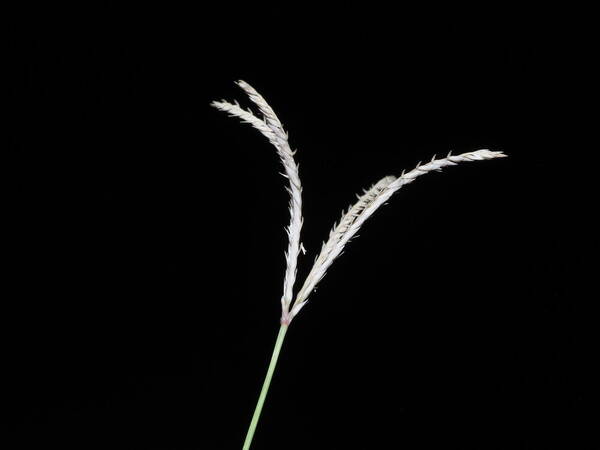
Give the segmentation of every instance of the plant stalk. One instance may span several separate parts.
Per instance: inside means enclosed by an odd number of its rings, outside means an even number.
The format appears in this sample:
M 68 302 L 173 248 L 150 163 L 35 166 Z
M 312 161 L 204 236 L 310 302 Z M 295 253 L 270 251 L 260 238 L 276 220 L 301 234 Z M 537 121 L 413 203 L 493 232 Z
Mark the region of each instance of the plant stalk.
M 265 379 L 255 409 L 243 446 L 243 450 L 249 450 L 253 437 L 262 409 L 277 362 L 282 345 L 288 328 L 288 324 L 282 324 L 279 331 Z

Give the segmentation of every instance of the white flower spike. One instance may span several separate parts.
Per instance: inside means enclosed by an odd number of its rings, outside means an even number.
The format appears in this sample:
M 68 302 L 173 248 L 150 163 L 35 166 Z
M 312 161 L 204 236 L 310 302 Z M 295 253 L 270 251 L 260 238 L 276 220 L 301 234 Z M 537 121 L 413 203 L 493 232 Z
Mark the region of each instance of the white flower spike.
M 274 111 L 257 91 L 244 81 L 238 81 L 237 85 L 244 91 L 258 108 L 263 118 L 256 117 L 252 111 L 242 109 L 237 102 L 215 101 L 210 104 L 216 108 L 238 118 L 251 125 L 263 134 L 276 149 L 284 168 L 284 175 L 289 181 L 288 191 L 290 195 L 290 224 L 286 229 L 289 239 L 288 249 L 285 254 L 287 262 L 281 304 L 282 308 L 281 325 L 269 367 L 242 450 L 249 449 L 264 402 L 288 326 L 293 319 L 306 304 L 309 297 L 334 261 L 342 254 L 345 246 L 356 234 L 364 223 L 376 210 L 387 202 L 391 196 L 405 185 L 411 183 L 421 175 L 463 162 L 478 161 L 505 157 L 505 153 L 484 149 L 452 156 L 450 151 L 445 159 L 432 158 L 426 165 L 419 162 L 415 168 L 407 173 L 403 170 L 399 177 L 391 176 L 384 177 L 361 195 L 357 195 L 358 201 L 343 214 L 339 224 L 333 226 L 327 242 L 323 244 L 320 254 L 316 258 L 312 268 L 294 300 L 293 291 L 297 269 L 297 260 L 300 252 L 305 255 L 306 251 L 300 240 L 300 234 L 303 222 L 302 213 L 302 188 L 299 176 L 298 164 L 294 161 L 294 154 L 288 142 L 288 136 Z

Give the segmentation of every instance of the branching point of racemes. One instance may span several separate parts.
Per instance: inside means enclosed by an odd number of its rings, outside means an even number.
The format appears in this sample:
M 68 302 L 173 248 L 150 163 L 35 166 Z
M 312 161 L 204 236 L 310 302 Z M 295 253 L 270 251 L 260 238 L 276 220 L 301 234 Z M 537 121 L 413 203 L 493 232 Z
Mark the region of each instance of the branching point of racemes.
M 484 149 L 438 159 L 433 158 L 426 164 L 419 163 L 414 169 L 397 177 L 389 176 L 383 178 L 358 196 L 358 201 L 342 214 L 339 224 L 335 224 L 330 232 L 328 241 L 324 243 L 304 283 L 294 299 L 293 292 L 297 269 L 297 262 L 300 252 L 304 250 L 300 240 L 300 234 L 303 222 L 302 213 L 302 188 L 299 176 L 298 165 L 294 159 L 294 154 L 288 142 L 288 136 L 276 114 L 263 97 L 245 81 L 237 81 L 238 86 L 248 95 L 250 101 L 259 109 L 262 119 L 249 109 L 245 110 L 236 102 L 218 101 L 212 102 L 212 106 L 251 125 L 267 138 L 275 148 L 284 168 L 283 175 L 290 181 L 287 189 L 290 195 L 290 223 L 286 229 L 289 241 L 286 253 L 286 267 L 281 304 L 282 310 L 281 325 L 262 389 L 243 446 L 243 450 L 249 450 L 289 324 L 307 303 L 309 297 L 335 260 L 341 255 L 349 241 L 355 236 L 365 222 L 374 212 L 388 201 L 393 194 L 422 175 L 464 162 L 488 160 L 507 156 L 501 152 Z

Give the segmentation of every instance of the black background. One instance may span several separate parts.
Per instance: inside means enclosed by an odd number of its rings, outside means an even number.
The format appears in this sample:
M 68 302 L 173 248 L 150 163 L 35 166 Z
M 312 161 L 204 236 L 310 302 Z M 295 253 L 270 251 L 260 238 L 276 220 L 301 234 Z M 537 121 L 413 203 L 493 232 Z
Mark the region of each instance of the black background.
M 224 98 L 250 104 L 233 82 L 246 79 L 270 102 L 289 132 L 304 182 L 304 245 L 309 253 L 299 261 L 299 285 L 333 222 L 359 191 L 385 175 L 398 173 L 434 156 L 486 148 L 505 151 L 510 158 L 464 165 L 424 177 L 402 190 L 370 220 L 334 266 L 291 327 L 254 442 L 255 449 L 520 449 L 585 448 L 586 359 L 582 350 L 584 301 L 566 279 L 578 260 L 565 219 L 571 215 L 554 166 L 564 143 L 562 135 L 573 76 L 565 66 L 570 54 L 564 38 L 576 24 L 551 20 L 542 13 L 432 10 L 422 14 L 354 3 L 332 8 L 145 5 L 33 8 L 22 15 L 9 40 L 10 143 L 5 162 L 5 292 L 3 304 L 3 419 L 18 438 L 9 448 L 240 449 L 277 333 L 286 244 L 287 196 L 275 151 L 255 130 L 209 107 L 209 101 Z

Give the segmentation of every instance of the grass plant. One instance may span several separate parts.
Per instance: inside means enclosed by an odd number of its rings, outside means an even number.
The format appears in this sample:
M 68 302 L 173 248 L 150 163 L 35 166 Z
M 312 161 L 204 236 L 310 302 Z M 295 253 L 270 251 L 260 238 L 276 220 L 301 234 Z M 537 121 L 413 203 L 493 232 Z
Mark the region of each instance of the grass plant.
M 345 247 L 372 214 L 389 200 L 393 194 L 422 175 L 464 162 L 479 161 L 505 157 L 505 153 L 483 149 L 456 155 L 449 154 L 445 157 L 438 159 L 434 156 L 430 161 L 424 164 L 419 163 L 415 168 L 398 176 L 386 176 L 358 195 L 358 201 L 343 213 L 339 223 L 334 225 L 302 286 L 294 297 L 294 288 L 297 272 L 297 263 L 299 255 L 304 252 L 300 237 L 303 222 L 302 211 L 302 187 L 297 164 L 286 133 L 280 120 L 266 101 L 254 88 L 244 81 L 238 81 L 237 85 L 247 94 L 251 102 L 256 106 L 262 117 L 257 116 L 251 109 L 243 109 L 237 102 L 215 101 L 210 104 L 216 108 L 251 125 L 267 138 L 276 150 L 284 169 L 282 174 L 288 181 L 290 223 L 286 229 L 289 238 L 287 250 L 285 254 L 286 265 L 281 302 L 282 311 L 279 331 L 265 379 L 251 421 L 242 450 L 249 450 L 255 432 L 288 327 L 308 301 L 309 297 L 323 278 L 332 264 L 342 253 Z

